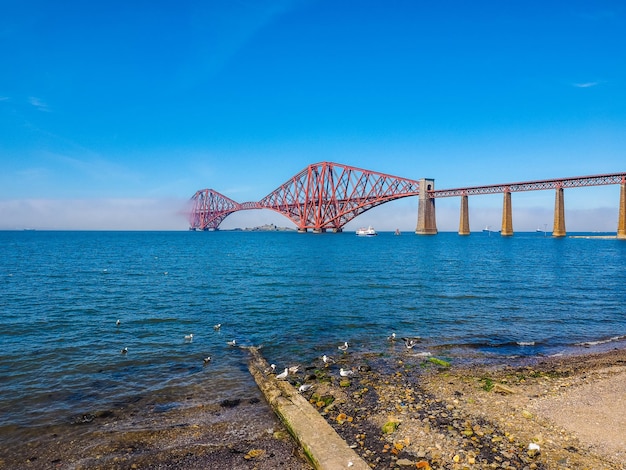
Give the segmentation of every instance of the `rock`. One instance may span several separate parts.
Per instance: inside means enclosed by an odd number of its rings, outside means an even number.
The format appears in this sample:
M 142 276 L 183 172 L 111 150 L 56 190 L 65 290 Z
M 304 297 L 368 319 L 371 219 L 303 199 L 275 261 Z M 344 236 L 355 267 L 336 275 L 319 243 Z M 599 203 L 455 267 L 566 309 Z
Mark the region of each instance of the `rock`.
M 244 459 L 248 460 L 252 459 L 257 458 L 265 454 L 265 450 L 261 449 L 251 449 L 244 457 Z
M 412 461 L 408 459 L 404 458 L 400 459 L 399 459 L 394 463 L 399 466 L 415 466 L 415 463 Z
M 502 384 L 494 384 L 492 390 L 497 393 L 506 394 L 513 394 L 516 392 L 512 389 Z

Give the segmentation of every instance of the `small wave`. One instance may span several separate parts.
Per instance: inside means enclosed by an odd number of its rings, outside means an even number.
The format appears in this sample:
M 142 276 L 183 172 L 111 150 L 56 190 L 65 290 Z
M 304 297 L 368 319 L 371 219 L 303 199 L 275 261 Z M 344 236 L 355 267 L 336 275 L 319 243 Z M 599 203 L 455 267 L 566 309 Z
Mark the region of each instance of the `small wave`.
M 477 341 L 471 342 L 465 345 L 466 346 L 477 349 L 481 349 L 485 348 L 492 349 L 502 349 L 514 347 L 523 347 L 536 346 L 542 342 L 534 341 L 523 341 L 501 340 L 503 341 L 491 340 L 486 339 L 483 341 Z
M 585 342 L 575 343 L 576 346 L 589 347 L 591 347 L 609 343 L 614 342 L 626 340 L 626 335 L 621 335 L 619 336 L 615 336 L 607 339 L 603 339 L 594 341 L 587 341 Z

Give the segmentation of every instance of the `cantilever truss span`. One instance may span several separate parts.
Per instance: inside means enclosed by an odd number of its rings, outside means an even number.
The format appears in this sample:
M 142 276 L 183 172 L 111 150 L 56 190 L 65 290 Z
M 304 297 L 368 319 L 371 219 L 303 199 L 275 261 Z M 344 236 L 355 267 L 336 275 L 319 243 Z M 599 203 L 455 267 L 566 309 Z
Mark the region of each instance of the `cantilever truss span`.
M 193 207 L 189 214 L 190 229 L 205 230 L 216 230 L 221 222 L 229 215 L 236 211 L 250 209 L 258 209 L 258 203 L 254 202 L 243 203 L 241 204 L 227 197 L 212 189 L 203 189 L 196 192 L 192 198 L 193 203 Z
M 467 197 L 484 194 L 505 193 L 505 202 L 503 212 L 503 235 L 512 235 L 512 217 L 510 213 L 510 197 L 512 192 L 544 190 L 557 190 L 556 213 L 554 236 L 565 236 L 562 191 L 566 188 L 620 184 L 621 188 L 618 228 L 618 238 L 626 239 L 626 173 L 620 173 L 471 187 L 437 190 L 424 186 L 420 195 L 420 184 L 431 180 L 413 180 L 334 163 L 324 162 L 310 165 L 259 201 L 239 203 L 211 189 L 198 190 L 192 198 L 193 206 L 189 214 L 190 230 L 216 230 L 226 217 L 236 211 L 254 209 L 269 209 L 280 213 L 292 221 L 300 231 L 324 232 L 328 230 L 341 231 L 348 222 L 369 209 L 396 199 L 413 196 L 420 196 L 416 234 L 437 234 L 434 207 L 434 198 L 462 196 L 462 204 L 460 234 L 469 234 L 469 225 L 467 205 Z
M 202 230 L 217 229 L 222 221 L 229 215 L 237 210 L 258 209 L 269 209 L 281 213 L 293 222 L 300 231 L 312 230 L 318 232 L 331 231 L 341 231 L 348 222 L 369 209 L 390 201 L 400 198 L 419 195 L 419 182 L 417 181 L 330 162 L 323 162 L 310 165 L 263 198 L 258 202 L 238 203 L 210 189 L 198 191 L 192 198 L 194 205 L 189 217 L 190 228 Z

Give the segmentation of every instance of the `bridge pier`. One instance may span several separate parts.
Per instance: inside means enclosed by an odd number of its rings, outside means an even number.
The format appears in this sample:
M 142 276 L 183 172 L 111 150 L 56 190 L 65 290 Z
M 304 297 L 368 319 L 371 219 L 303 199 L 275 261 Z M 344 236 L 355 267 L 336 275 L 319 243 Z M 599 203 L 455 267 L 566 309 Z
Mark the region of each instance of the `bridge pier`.
M 617 239 L 626 240 L 626 176 L 622 180 L 620 192 L 620 200 L 619 215 L 617 233 Z
M 419 235 L 437 235 L 435 207 L 435 198 L 430 196 L 429 191 L 434 191 L 434 179 L 421 178 L 419 182 L 418 218 L 417 225 L 415 233 Z
M 460 219 L 459 229 L 458 234 L 464 236 L 470 235 L 469 221 L 468 202 L 468 196 L 465 194 L 461 196 Z
M 564 192 L 562 187 L 557 187 L 556 190 L 555 200 L 554 219 L 553 230 L 552 237 L 565 237 L 566 235 L 565 223 L 564 206 Z
M 501 236 L 513 236 L 512 211 L 511 198 L 511 194 L 510 190 L 505 190 L 504 195 L 503 208 L 502 219 Z

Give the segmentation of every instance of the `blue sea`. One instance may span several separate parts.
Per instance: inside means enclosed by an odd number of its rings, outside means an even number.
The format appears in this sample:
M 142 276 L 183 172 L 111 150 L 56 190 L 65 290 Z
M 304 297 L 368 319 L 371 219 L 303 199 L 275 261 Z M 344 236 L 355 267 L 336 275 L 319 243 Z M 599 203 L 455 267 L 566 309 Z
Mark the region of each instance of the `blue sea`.
M 347 340 L 351 351 L 387 353 L 390 346 L 386 339 L 391 334 L 423 338 L 413 354 L 429 354 L 456 362 L 485 362 L 593 351 L 626 346 L 626 242 L 610 239 L 566 237 L 558 240 L 540 233 L 517 233 L 508 239 L 497 234 L 473 233 L 469 238 L 446 232 L 433 236 L 385 233 L 365 239 L 352 233 L 330 234 L 230 231 L 202 232 L 83 232 L 9 231 L 0 233 L 0 444 L 50 425 L 66 423 L 83 414 L 149 399 L 150 406 L 168 408 L 249 396 L 257 389 L 246 368 L 247 351 L 227 345 L 233 338 L 240 345 L 263 346 L 264 357 L 279 366 L 312 361 L 323 354 L 338 354 L 337 346 Z

